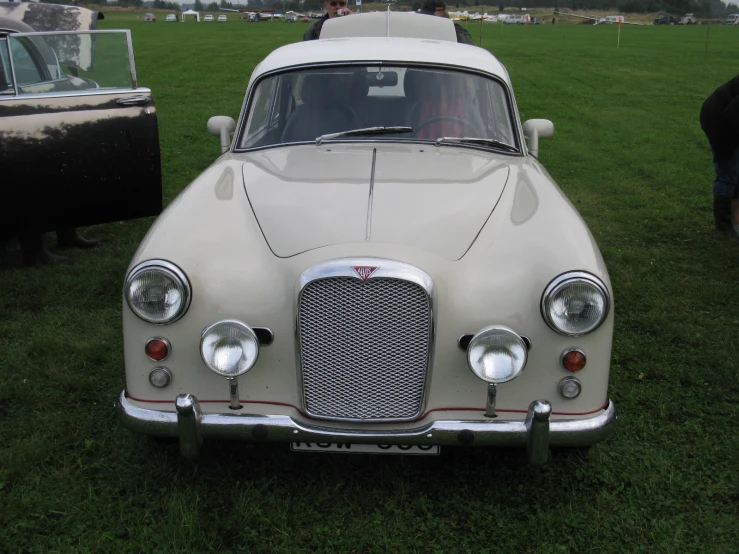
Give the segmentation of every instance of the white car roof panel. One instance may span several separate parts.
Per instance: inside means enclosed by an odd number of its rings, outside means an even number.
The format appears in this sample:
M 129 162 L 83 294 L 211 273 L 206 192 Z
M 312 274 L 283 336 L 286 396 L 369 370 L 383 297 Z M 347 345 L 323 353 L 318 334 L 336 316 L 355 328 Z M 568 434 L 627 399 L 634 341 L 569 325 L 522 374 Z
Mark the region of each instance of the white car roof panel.
M 413 12 L 373 12 L 350 17 L 340 17 L 327 20 L 323 26 L 320 35 L 320 39 L 364 37 L 396 37 L 430 39 L 442 40 L 452 42 L 457 42 L 456 33 L 453 22 L 449 19 L 438 17 L 431 17 Z
M 356 37 L 349 38 L 321 39 L 290 44 L 277 49 L 267 56 L 255 69 L 250 80 L 250 86 L 261 74 L 300 65 L 357 62 L 412 63 L 435 65 L 444 65 L 471 69 L 497 76 L 510 87 L 510 79 L 504 66 L 488 51 L 477 47 L 440 40 L 407 38 Z

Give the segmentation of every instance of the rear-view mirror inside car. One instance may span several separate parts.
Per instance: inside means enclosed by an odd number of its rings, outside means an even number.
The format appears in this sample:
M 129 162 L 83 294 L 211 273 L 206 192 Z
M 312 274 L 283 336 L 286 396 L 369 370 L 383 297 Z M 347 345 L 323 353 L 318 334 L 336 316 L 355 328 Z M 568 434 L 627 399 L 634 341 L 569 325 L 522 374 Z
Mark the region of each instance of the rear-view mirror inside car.
M 381 72 L 368 72 L 366 75 L 366 85 L 374 87 L 383 87 L 396 86 L 398 82 L 398 76 L 397 72 L 391 71 L 384 72 L 380 71 Z

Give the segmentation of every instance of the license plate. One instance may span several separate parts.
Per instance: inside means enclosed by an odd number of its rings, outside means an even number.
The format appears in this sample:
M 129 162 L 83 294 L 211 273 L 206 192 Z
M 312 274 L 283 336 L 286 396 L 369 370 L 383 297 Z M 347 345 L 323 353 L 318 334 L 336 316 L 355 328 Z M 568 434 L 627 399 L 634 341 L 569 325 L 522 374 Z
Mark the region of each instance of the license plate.
M 373 454 L 408 455 L 436 455 L 440 453 L 440 445 L 387 445 L 365 444 L 332 443 L 320 442 L 294 442 L 290 444 L 292 451 L 316 452 L 352 453 Z

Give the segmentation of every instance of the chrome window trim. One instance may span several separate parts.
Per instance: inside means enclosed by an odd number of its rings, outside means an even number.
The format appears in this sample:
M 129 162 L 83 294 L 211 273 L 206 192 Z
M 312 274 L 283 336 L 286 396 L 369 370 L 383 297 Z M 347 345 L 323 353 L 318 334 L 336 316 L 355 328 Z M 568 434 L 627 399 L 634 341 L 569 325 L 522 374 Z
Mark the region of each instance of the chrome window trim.
M 417 419 L 425 412 L 431 381 L 435 348 L 436 324 L 436 290 L 433 280 L 425 271 L 406 263 L 380 258 L 358 257 L 356 258 L 340 258 L 319 263 L 305 270 L 299 277 L 294 300 L 294 310 L 296 367 L 301 411 L 311 418 L 330 421 L 391 423 L 411 421 Z M 379 278 L 404 280 L 420 286 L 426 293 L 429 304 L 429 332 L 426 370 L 422 396 L 418 412 L 411 417 L 401 418 L 361 419 L 318 417 L 311 415 L 307 409 L 302 372 L 302 350 L 300 338 L 300 327 L 299 310 L 303 289 L 312 282 L 320 279 L 342 277 L 361 279 L 351 266 L 377 266 L 378 268 L 367 280 Z
M 607 287 L 599 278 L 592 274 L 582 271 L 571 271 L 558 276 L 549 283 L 543 292 L 540 307 L 541 314 L 548 327 L 560 335 L 571 337 L 577 337 L 589 334 L 597 330 L 607 318 L 609 314 L 611 305 L 610 294 Z M 580 279 L 588 281 L 600 289 L 604 297 L 605 303 L 604 315 L 600 322 L 593 328 L 587 332 L 574 334 L 564 332 L 556 327 L 550 319 L 547 307 L 552 293 L 556 287 L 565 282 L 573 279 Z
M 182 318 L 187 312 L 190 306 L 192 298 L 192 289 L 189 280 L 184 272 L 177 266 L 169 261 L 154 259 L 145 261 L 137 265 L 128 273 L 124 282 L 124 294 L 128 307 L 134 315 L 143 321 L 150 324 L 159 326 L 168 325 Z M 141 318 L 131 306 L 129 295 L 129 284 L 132 278 L 143 270 L 154 267 L 162 268 L 167 270 L 174 274 L 183 283 L 186 297 L 181 312 L 176 315 L 173 319 L 163 323 L 154 323 Z
M 95 96 L 117 94 L 130 94 L 134 91 L 138 93 L 151 93 L 151 89 L 144 87 L 139 87 L 135 89 L 113 88 L 101 88 L 85 90 L 71 91 L 62 91 L 51 93 L 35 93 L 5 94 L 0 96 L 0 100 L 7 99 L 19 100 L 27 99 L 31 99 L 35 100 L 49 98 Z

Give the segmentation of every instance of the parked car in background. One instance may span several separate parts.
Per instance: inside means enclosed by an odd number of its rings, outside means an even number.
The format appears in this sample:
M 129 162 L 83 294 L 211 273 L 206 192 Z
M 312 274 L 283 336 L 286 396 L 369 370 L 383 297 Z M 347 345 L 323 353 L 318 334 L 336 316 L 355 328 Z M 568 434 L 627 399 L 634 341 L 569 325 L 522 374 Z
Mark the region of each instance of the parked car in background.
M 219 14 L 217 21 L 220 22 L 227 22 L 227 17 L 225 14 L 221 14 L 220 16 Z
M 598 20 L 598 24 L 617 24 L 625 22 L 625 17 L 622 15 L 609 15 Z
M 177 21 L 177 17 L 176 14 L 168 14 L 166 17 L 165 21 L 168 22 L 175 22 Z
M 608 388 L 613 326 L 613 294 L 606 265 L 584 221 L 538 160 L 540 140 L 553 135 L 553 122 L 537 118 L 521 123 L 508 71 L 488 50 L 458 43 L 452 20 L 409 13 L 379 12 L 326 20 L 319 40 L 286 45 L 269 54 L 253 71 L 238 122 L 224 115 L 210 118 L 207 130 L 220 138 L 222 155 L 176 198 L 148 232 L 131 261 L 124 283 L 123 326 L 126 387 L 118 397 L 117 414 L 125 428 L 152 435 L 178 437 L 184 455 L 197 456 L 202 439 L 221 438 L 289 443 L 295 451 L 435 454 L 444 446 L 526 446 L 530 463 L 545 463 L 549 447 L 590 446 L 607 437 L 616 419 Z
M 206 22 L 213 22 L 214 19 L 212 14 L 206 14 L 204 17 L 203 21 Z
M 156 22 L 156 16 L 152 13 L 146 13 L 144 17 L 144 21 L 147 22 Z
M 0 11 L 0 237 L 26 230 L 44 231 L 118 221 L 160 214 L 162 206 L 160 158 L 157 117 L 151 90 L 137 84 L 130 30 L 95 30 L 102 13 L 79 7 L 37 3 L 1 3 Z
M 665 13 L 659 13 L 657 17 L 653 21 L 653 25 L 674 25 L 679 23 L 679 19 L 669 14 Z
M 739 14 L 731 14 L 729 15 L 728 15 L 725 21 L 725 24 L 732 25 L 739 25 Z
M 687 13 L 679 22 L 679 24 L 684 25 L 686 25 L 697 24 L 698 22 L 697 18 L 695 17 L 693 13 Z
M 502 20 L 504 24 L 525 24 L 527 21 L 526 16 L 522 15 L 508 15 Z

